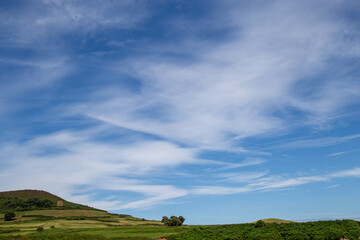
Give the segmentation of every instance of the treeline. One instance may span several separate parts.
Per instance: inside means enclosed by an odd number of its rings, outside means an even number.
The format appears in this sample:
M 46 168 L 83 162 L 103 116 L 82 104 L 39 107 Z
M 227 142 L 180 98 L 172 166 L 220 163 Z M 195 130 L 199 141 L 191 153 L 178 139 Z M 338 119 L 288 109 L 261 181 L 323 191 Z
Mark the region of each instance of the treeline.
M 284 223 L 280 224 L 272 223 L 239 224 L 233 225 L 207 226 L 200 226 L 191 228 L 183 233 L 167 238 L 170 240 L 243 240 L 257 240 L 259 239 L 266 240 L 336 240 L 342 239 L 358 240 L 360 235 L 360 223 L 352 220 L 338 220 L 334 221 L 324 221 L 300 223 Z
M 32 198 L 25 200 L 23 200 L 16 198 L 0 197 L 0 212 L 4 213 L 6 212 L 13 211 L 17 211 L 17 212 L 21 211 L 25 211 L 41 209 L 45 209 L 53 207 L 57 206 L 51 200 L 45 199 L 42 200 L 37 198 Z

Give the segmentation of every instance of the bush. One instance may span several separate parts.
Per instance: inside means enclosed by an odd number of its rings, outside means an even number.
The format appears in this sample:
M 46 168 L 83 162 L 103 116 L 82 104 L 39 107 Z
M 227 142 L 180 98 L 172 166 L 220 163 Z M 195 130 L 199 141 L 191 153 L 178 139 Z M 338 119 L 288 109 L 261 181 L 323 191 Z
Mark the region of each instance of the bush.
M 41 232 L 44 231 L 44 228 L 41 226 L 36 229 L 37 232 Z
M 52 229 L 54 229 L 56 227 L 53 225 L 49 227 Z
M 7 212 L 6 214 L 5 212 L 4 219 L 6 221 L 10 221 L 14 219 L 15 217 L 15 213 L 13 212 Z

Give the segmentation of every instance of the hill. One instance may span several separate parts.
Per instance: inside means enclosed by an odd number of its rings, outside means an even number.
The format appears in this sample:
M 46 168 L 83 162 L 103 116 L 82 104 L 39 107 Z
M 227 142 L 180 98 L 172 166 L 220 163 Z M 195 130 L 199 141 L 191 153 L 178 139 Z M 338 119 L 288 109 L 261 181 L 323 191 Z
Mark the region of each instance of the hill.
M 0 239 L 47 239 L 64 239 L 69 240 L 88 239 L 106 239 L 108 238 L 141 240 L 158 239 L 162 236 L 169 236 L 181 232 L 183 228 L 167 228 L 159 221 L 151 220 L 147 220 L 143 218 L 138 218 L 125 214 L 113 214 L 106 211 L 97 209 L 71 202 L 45 191 L 35 190 L 22 190 L 16 191 L 0 192 Z M 11 211 L 15 212 L 15 218 L 10 221 L 5 221 L 3 212 Z M 63 201 L 63 207 L 56 207 L 56 201 Z M 44 229 L 41 233 L 36 230 L 40 227 Z
M 63 199 L 57 196 L 42 190 L 17 190 L 19 191 L 14 191 L 0 192 L 0 213 L 4 213 L 8 211 L 17 211 L 17 212 L 34 210 L 55 209 L 68 210 L 72 209 L 93 210 L 101 211 L 87 206 L 70 202 Z M 57 207 L 57 202 L 60 201 L 63 203 L 63 207 Z
M 276 218 L 268 218 L 264 219 L 260 219 L 266 223 L 279 223 L 277 224 L 286 223 L 290 223 L 294 221 L 291 221 L 287 220 Z

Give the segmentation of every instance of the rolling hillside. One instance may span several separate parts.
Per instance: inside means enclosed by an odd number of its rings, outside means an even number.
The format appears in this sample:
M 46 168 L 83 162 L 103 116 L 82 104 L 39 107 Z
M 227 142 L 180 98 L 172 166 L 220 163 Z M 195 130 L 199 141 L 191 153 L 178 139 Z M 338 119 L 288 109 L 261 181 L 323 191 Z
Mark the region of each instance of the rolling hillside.
M 147 220 L 143 218 L 138 218 L 125 214 L 113 214 L 106 211 L 93 208 L 79 204 L 73 203 L 45 191 L 33 190 L 22 190 L 16 191 L 0 192 L 0 239 L 32 239 L 40 239 L 42 235 L 46 239 L 57 239 L 56 235 L 61 239 L 104 239 L 116 237 L 116 239 L 157 239 L 162 236 L 169 236 L 180 232 L 183 228 L 167 228 L 159 221 L 151 220 Z M 15 213 L 15 218 L 10 221 L 5 221 L 3 214 L 10 211 Z M 64 206 L 60 207 L 56 206 L 57 201 L 62 201 Z M 44 228 L 43 232 L 39 233 L 37 228 Z M 81 235 L 73 236 L 74 232 Z M 47 238 L 47 234 L 52 235 Z

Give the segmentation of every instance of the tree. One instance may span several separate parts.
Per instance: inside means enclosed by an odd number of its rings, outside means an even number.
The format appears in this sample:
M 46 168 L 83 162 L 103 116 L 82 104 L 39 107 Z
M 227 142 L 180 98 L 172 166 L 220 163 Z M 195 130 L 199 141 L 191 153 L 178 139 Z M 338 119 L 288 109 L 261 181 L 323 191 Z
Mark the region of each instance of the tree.
M 13 212 L 7 212 L 6 214 L 5 212 L 4 219 L 6 221 L 10 221 L 14 219 L 15 217 L 15 213 Z
M 169 226 L 181 226 L 185 220 L 185 218 L 181 216 L 177 217 L 175 216 L 171 216 L 169 219 L 167 216 L 163 216 L 162 220 L 160 221 L 164 223 L 164 225 Z
M 181 223 L 184 223 L 185 219 L 183 216 L 179 216 L 179 221 L 180 219 Z
M 161 222 L 163 222 L 166 226 L 166 224 L 169 220 L 167 216 L 163 216 Z

